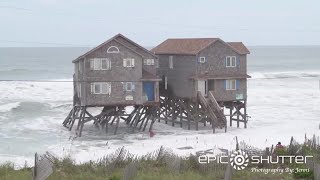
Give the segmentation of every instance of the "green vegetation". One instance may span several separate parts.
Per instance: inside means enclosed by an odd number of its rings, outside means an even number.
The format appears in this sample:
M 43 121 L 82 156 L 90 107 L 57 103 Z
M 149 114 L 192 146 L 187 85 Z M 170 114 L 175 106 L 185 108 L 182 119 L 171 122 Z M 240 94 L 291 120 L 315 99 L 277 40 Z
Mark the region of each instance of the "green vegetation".
M 145 180 L 164 180 L 162 179 L 171 180 L 220 180 L 224 178 L 224 171 L 218 169 L 215 171 L 205 171 L 201 169 L 194 169 L 191 167 L 181 172 L 176 173 L 167 168 L 164 164 L 160 164 L 155 161 L 146 161 L 141 163 L 136 176 L 134 179 Z M 111 173 L 106 171 L 105 167 L 99 167 L 89 163 L 86 164 L 76 165 L 72 163 L 68 160 L 64 160 L 59 162 L 54 172 L 47 180 L 92 180 L 122 180 L 124 168 L 120 166 Z M 31 169 L 26 169 L 14 170 L 12 167 L 4 165 L 0 167 L 0 180 L 28 180 L 32 179 L 32 174 Z M 268 179 L 272 180 L 281 179 L 294 179 L 293 175 L 284 174 L 280 176 L 276 174 L 277 175 L 266 175 L 259 173 L 252 173 L 248 170 L 244 170 L 235 172 L 233 179 L 241 179 L 245 180 L 252 179 Z
M 191 155 L 187 158 L 181 158 L 175 155 L 171 152 L 162 148 L 143 157 L 137 158 L 122 148 L 110 155 L 106 156 L 95 162 L 91 161 L 83 164 L 77 164 L 70 158 L 59 159 L 52 157 L 54 173 L 47 179 L 50 180 L 111 180 L 121 180 L 125 177 L 134 177 L 130 179 L 145 180 L 160 180 L 164 179 L 169 180 L 219 180 L 224 179 L 227 166 L 226 164 L 218 164 L 213 162 L 209 164 L 200 164 L 196 156 Z M 287 161 L 283 164 L 259 164 L 254 166 L 251 164 L 242 171 L 233 170 L 232 179 L 237 180 L 288 180 L 305 179 L 303 180 L 313 179 L 314 174 L 312 170 L 308 171 L 301 171 L 301 169 L 308 169 L 305 164 L 291 164 Z M 32 169 L 27 167 L 15 171 L 13 163 L 6 163 L 0 166 L 0 180 L 28 180 L 32 179 Z M 320 153 L 319 148 L 311 148 L 307 145 L 301 145 L 295 144 L 290 147 L 282 149 L 278 149 L 274 151 L 273 157 L 280 155 L 290 155 L 294 154 L 305 155 L 310 155 L 314 156 L 314 162 L 319 161 Z M 273 173 L 253 172 L 253 168 L 262 169 L 284 169 L 288 168 L 295 171 L 291 173 L 286 172 L 280 173 L 279 172 Z
M 189 158 L 181 161 L 180 171 L 175 172 L 171 169 L 169 169 L 165 162 L 161 160 L 143 160 L 139 161 L 139 165 L 137 173 L 134 179 L 145 180 L 164 180 L 162 179 L 171 180 L 219 180 L 224 179 L 225 167 L 213 165 L 201 165 L 196 163 L 194 157 Z M 83 164 L 77 165 L 69 158 L 54 162 L 54 173 L 47 180 L 86 180 L 90 179 L 95 180 L 122 180 L 126 165 L 130 162 L 125 162 L 121 165 L 118 166 L 111 171 L 108 171 L 109 167 L 91 162 Z M 249 167 L 247 169 L 240 171 L 234 171 L 232 179 L 242 180 L 257 179 L 271 179 L 269 180 L 285 179 L 289 180 L 309 177 L 308 175 L 302 174 L 297 175 L 285 173 L 280 175 L 278 174 L 274 174 L 252 173 Z M 8 163 L 0 166 L 0 180 L 30 180 L 32 177 L 32 172 L 30 168 L 25 168 L 18 170 L 13 170 L 13 164 Z

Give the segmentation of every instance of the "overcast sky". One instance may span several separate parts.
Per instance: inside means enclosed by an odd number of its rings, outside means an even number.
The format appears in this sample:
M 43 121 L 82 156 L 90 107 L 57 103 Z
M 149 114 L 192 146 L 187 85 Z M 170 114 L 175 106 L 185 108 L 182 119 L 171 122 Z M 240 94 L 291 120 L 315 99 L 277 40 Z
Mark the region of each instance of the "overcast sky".
M 320 45 L 320 0 L 223 0 L 105 0 L 0 0 L 0 46 L 4 47 L 9 46 L 93 46 L 97 45 L 118 33 L 122 34 L 144 46 L 154 46 L 168 38 L 195 37 L 219 37 L 226 41 L 241 41 L 248 45 Z

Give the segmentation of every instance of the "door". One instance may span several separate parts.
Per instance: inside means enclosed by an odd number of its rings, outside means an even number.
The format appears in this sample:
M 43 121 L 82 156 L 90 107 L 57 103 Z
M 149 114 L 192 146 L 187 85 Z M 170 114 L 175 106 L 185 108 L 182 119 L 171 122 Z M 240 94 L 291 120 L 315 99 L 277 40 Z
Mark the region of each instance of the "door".
M 213 80 L 208 80 L 208 91 L 214 91 L 215 87 L 215 83 L 214 85 L 215 81 L 216 80 L 211 79 Z
M 154 101 L 154 82 L 143 82 L 143 90 L 144 94 L 146 94 L 148 98 L 148 101 Z
M 198 80 L 198 91 L 200 91 L 202 95 L 206 96 L 207 94 L 207 81 L 205 80 Z

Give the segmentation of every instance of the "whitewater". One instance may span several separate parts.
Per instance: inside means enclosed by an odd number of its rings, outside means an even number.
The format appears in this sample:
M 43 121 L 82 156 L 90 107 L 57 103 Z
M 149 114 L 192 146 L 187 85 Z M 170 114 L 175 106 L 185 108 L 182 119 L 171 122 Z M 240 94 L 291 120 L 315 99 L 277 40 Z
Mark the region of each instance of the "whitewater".
M 292 135 L 298 141 L 303 142 L 305 136 L 320 135 L 320 112 L 319 108 L 320 102 L 320 49 L 302 47 L 293 49 L 289 47 L 281 49 L 274 47 L 271 51 L 269 47 L 252 47 L 248 60 L 248 74 L 252 76 L 248 81 L 248 113 L 250 117 L 246 130 L 241 123 L 239 128 L 229 126 L 226 134 L 223 129 L 213 134 L 210 128 L 201 126 L 199 131 L 167 125 L 163 123 L 155 123 L 154 128 L 155 136 L 150 138 L 147 132 L 128 133 L 126 124 L 122 122 L 117 135 L 108 135 L 98 130 L 90 123 L 85 124 L 83 131 L 83 137 L 77 138 L 74 131 L 70 131 L 62 126 L 62 122 L 72 107 L 72 98 L 73 94 L 71 78 L 73 72 L 72 63 L 72 57 L 85 50 L 74 50 L 73 54 L 67 54 L 70 49 L 49 49 L 42 55 L 49 58 L 51 51 L 61 51 L 59 57 L 60 63 L 52 64 L 52 59 L 38 57 L 29 64 L 23 66 L 16 62 L 6 61 L 1 57 L 20 59 L 24 57 L 17 57 L 7 52 L 8 50 L 0 50 L 0 98 L 0 163 L 8 161 L 14 162 L 18 168 L 26 163 L 32 166 L 34 153 L 42 153 L 49 151 L 60 157 L 72 156 L 78 163 L 97 159 L 123 146 L 132 153 L 142 155 L 155 150 L 163 146 L 171 149 L 179 155 L 187 155 L 201 150 L 222 148 L 229 149 L 235 149 L 235 137 L 255 147 L 264 148 L 280 141 L 284 144 L 288 144 Z M 24 79 L 38 79 L 44 78 L 42 82 L 33 81 L 17 81 Z M 99 109 L 90 108 L 90 112 L 97 113 Z M 14 81 L 4 81 L 12 78 Z M 42 60 L 41 66 L 37 63 Z M 34 56 L 30 52 L 29 57 Z M 19 49 L 9 51 L 20 51 Z M 60 65 L 62 61 L 65 66 Z

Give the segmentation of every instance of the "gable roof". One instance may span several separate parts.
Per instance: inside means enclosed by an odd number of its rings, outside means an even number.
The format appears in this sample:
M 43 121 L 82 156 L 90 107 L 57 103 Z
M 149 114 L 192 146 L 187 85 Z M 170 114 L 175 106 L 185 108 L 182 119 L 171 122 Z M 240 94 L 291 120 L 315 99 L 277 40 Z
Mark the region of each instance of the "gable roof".
M 218 41 L 219 41 L 225 44 L 235 51 L 240 54 L 249 54 L 249 52 L 247 48 L 240 42 L 231 42 L 230 44 L 225 42 L 218 38 L 185 38 L 181 39 L 168 39 L 163 42 L 162 43 L 151 50 L 153 52 L 156 54 L 176 54 L 191 55 L 195 55 L 210 45 Z
M 194 55 L 200 52 L 200 51 L 208 46 L 218 40 L 218 38 L 186 38 L 184 39 L 168 39 L 163 42 L 162 43 L 151 50 L 153 52 L 156 54 L 179 54 L 190 55 Z
M 232 48 L 237 50 L 240 54 L 250 54 L 250 52 L 242 42 L 227 42 L 227 44 L 229 44 Z
M 72 61 L 73 63 L 78 61 L 82 58 L 97 50 L 98 49 L 112 41 L 116 41 L 118 43 L 122 45 L 139 55 L 143 57 L 144 56 L 140 54 L 140 53 L 133 49 L 120 42 L 117 40 L 115 40 L 119 37 L 121 37 L 126 40 L 130 43 L 136 46 L 144 51 L 149 54 L 156 58 L 158 57 L 156 56 L 152 53 L 143 47 L 139 45 L 133 41 L 123 35 L 119 33 L 120 34 L 118 34 L 106 41 L 94 48 Z

